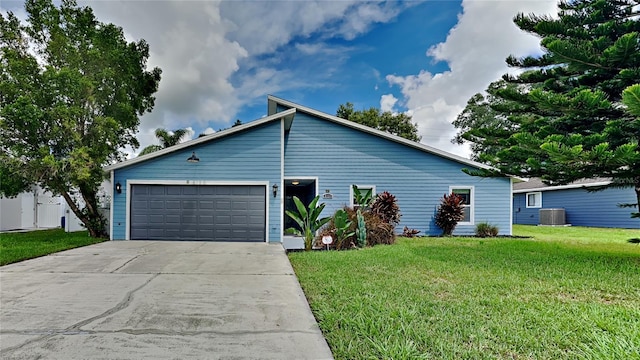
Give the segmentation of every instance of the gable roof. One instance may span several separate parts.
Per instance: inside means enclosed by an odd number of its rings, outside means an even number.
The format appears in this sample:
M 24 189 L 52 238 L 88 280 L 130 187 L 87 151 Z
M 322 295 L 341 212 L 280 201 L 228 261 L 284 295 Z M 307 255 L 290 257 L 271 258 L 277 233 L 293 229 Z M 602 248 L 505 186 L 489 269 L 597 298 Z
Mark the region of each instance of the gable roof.
M 518 183 L 513 185 L 513 193 L 519 193 L 532 192 L 545 191 L 569 189 L 588 187 L 601 186 L 607 185 L 611 183 L 611 179 L 607 178 L 601 178 L 585 179 L 567 184 L 563 185 L 545 185 L 541 178 L 532 178 L 525 182 Z
M 465 165 L 481 169 L 493 169 L 492 167 L 421 143 L 412 141 L 401 137 L 363 125 L 334 116 L 270 95 L 268 97 L 268 116 L 234 127 L 153 152 L 149 154 L 140 156 L 111 165 L 105 167 L 104 171 L 111 171 L 129 166 L 149 160 L 180 150 L 195 146 L 200 144 L 236 134 L 267 123 L 284 119 L 286 131 L 290 129 L 295 117 L 296 112 L 300 112 L 312 115 L 318 118 L 370 134 L 431 154 Z M 276 113 L 278 104 L 290 109 Z
M 247 123 L 204 136 L 169 147 L 144 155 L 130 159 L 105 167 L 104 170 L 109 171 L 125 167 L 152 159 L 167 154 L 180 150 L 198 145 L 207 142 L 230 136 L 267 123 L 285 118 L 285 123 L 291 123 L 296 112 L 296 109 L 290 109 L 285 111 L 258 119 Z
M 361 131 L 367 133 L 407 146 L 457 162 L 469 166 L 482 169 L 494 169 L 486 164 L 479 163 L 471 160 L 436 148 L 379 130 L 325 113 L 276 97 L 272 95 L 268 95 L 268 114 L 275 114 L 278 105 L 290 108 L 294 108 L 299 112 L 306 113 L 322 119 Z

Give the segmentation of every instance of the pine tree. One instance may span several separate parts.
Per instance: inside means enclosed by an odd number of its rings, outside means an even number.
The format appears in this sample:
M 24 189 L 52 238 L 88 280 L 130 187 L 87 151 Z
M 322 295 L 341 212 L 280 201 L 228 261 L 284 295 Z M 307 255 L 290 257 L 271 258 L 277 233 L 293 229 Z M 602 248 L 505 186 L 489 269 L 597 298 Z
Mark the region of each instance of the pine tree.
M 640 21 L 634 7 L 640 4 L 639 0 L 576 0 L 559 2 L 560 11 L 557 18 L 528 14 L 518 14 L 513 21 L 523 30 L 540 37 L 543 54 L 519 59 L 511 56 L 506 60 L 510 66 L 520 70 L 518 75 L 506 75 L 487 90 L 489 94 L 484 100 L 470 103 L 465 110 L 467 119 L 458 119 L 459 130 L 458 139 L 474 142 L 475 158 L 493 166 L 499 174 L 508 174 L 526 177 L 540 177 L 548 183 L 563 184 L 583 179 L 605 177 L 613 179 L 610 187 L 634 187 L 636 194 L 634 202 L 626 206 L 640 207 L 640 119 L 626 110 L 621 101 L 623 90 L 637 82 L 640 77 Z M 498 120 L 486 121 L 487 111 L 495 115 Z M 488 171 L 476 174 L 489 175 Z

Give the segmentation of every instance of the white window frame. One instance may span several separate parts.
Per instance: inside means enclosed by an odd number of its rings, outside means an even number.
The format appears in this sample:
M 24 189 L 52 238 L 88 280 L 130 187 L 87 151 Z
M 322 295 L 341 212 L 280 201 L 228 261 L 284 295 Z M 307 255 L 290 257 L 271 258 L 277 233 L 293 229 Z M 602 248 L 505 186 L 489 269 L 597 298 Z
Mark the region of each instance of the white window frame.
M 526 208 L 542 208 L 542 192 L 530 192 L 525 194 Z M 534 195 L 538 200 L 534 205 L 530 205 L 529 201 L 529 197 L 530 195 Z
M 449 194 L 453 194 L 453 190 L 470 190 L 470 205 L 463 205 L 466 209 L 467 207 L 470 209 L 469 213 L 470 221 L 468 222 L 462 221 L 458 222 L 458 225 L 474 225 L 475 221 L 475 195 L 474 186 L 449 186 Z
M 372 190 L 372 196 L 374 199 L 377 194 L 376 191 L 376 186 L 374 185 L 369 185 L 353 184 L 349 186 L 349 207 L 354 208 L 356 204 L 354 204 L 354 195 L 353 186 L 356 186 L 360 191 L 364 190 L 366 191 L 370 189 Z

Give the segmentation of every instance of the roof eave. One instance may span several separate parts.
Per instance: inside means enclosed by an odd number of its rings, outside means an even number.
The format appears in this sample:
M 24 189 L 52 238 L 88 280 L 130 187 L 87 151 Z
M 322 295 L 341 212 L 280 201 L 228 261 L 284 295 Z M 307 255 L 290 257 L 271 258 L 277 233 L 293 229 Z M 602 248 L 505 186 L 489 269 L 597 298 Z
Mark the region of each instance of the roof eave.
M 590 187 L 604 186 L 609 185 L 612 181 L 606 181 L 602 182 L 597 182 L 585 184 L 576 184 L 562 185 L 542 187 L 535 188 L 521 189 L 513 190 L 513 193 L 526 193 L 533 192 L 550 191 L 559 190 L 572 189 L 576 189 Z

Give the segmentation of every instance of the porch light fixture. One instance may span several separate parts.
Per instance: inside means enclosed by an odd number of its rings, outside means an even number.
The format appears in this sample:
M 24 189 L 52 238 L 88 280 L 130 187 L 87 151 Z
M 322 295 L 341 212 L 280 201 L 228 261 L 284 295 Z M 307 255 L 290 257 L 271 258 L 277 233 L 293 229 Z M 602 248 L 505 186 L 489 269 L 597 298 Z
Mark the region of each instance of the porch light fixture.
M 122 191 L 122 186 L 118 181 L 115 185 L 115 191 L 120 194 Z
M 187 162 L 192 163 L 197 163 L 201 160 L 196 156 L 195 152 L 192 152 L 192 154 L 187 160 Z
M 296 186 L 294 185 L 299 185 L 300 182 L 297 180 L 293 180 L 292 183 L 292 185 Z
M 272 189 L 274 199 L 276 197 L 277 197 L 278 186 L 277 184 L 273 184 Z

